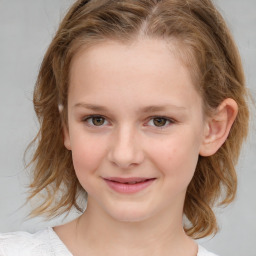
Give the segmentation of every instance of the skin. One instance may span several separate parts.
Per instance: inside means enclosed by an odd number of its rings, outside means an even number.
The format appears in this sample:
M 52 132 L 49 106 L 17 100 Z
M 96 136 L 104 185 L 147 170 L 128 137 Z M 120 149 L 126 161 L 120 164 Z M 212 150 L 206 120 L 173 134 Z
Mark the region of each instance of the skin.
M 73 58 L 70 74 L 70 86 L 68 96 L 68 127 L 64 127 L 64 145 L 72 152 L 74 167 L 79 181 L 88 194 L 87 209 L 83 215 L 72 222 L 55 228 L 55 231 L 74 255 L 102 255 L 103 250 L 105 255 L 163 255 L 192 256 L 197 254 L 197 246 L 183 231 L 182 219 L 184 200 L 187 187 L 193 176 L 199 155 L 211 155 L 223 144 L 237 112 L 236 105 L 230 98 L 224 101 L 212 118 L 205 117 L 202 110 L 202 99 L 194 87 L 188 68 L 174 55 L 165 41 L 152 39 L 141 39 L 128 45 L 113 41 L 108 41 L 86 50 L 82 50 Z M 136 193 L 126 194 L 117 192 L 110 188 L 104 179 L 109 177 L 139 177 L 154 178 L 153 182 L 146 188 Z M 91 118 L 91 115 L 97 115 L 99 119 Z M 100 106 L 105 109 L 95 109 Z M 155 105 L 158 109 L 149 107 Z

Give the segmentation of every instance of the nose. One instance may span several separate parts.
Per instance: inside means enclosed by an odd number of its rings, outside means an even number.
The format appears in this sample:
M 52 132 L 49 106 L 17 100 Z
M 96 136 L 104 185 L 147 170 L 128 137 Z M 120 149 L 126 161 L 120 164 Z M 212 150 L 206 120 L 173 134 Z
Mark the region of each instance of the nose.
M 138 137 L 138 132 L 134 131 L 136 130 L 131 127 L 125 126 L 116 131 L 115 134 L 113 134 L 111 146 L 109 149 L 108 156 L 109 161 L 120 168 L 125 169 L 138 165 L 142 163 L 144 159 L 144 154 Z

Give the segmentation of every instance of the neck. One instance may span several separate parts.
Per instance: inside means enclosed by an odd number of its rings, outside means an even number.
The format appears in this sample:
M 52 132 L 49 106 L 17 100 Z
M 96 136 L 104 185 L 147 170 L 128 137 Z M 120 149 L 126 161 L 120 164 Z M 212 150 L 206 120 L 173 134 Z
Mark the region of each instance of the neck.
M 195 244 L 184 232 L 182 222 L 182 208 L 171 214 L 167 211 L 157 214 L 157 217 L 152 217 L 145 220 L 133 222 L 118 221 L 105 213 L 102 209 L 88 202 L 88 207 L 84 214 L 74 222 L 74 229 L 77 248 L 83 249 L 79 251 L 84 251 L 91 252 L 87 255 L 102 255 L 103 251 L 105 256 L 109 255 L 113 256 L 118 255 L 138 255 L 142 256 L 147 255 L 170 255 L 195 256 L 197 249 Z M 77 250 L 76 255 L 80 255 Z

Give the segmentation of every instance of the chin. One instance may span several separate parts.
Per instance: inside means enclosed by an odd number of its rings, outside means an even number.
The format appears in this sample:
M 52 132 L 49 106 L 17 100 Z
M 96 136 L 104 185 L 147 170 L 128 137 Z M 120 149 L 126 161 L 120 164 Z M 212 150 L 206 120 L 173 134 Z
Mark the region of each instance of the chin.
M 123 208 L 117 209 L 114 211 L 109 212 L 108 214 L 114 219 L 121 222 L 141 222 L 146 220 L 151 217 L 150 216 L 149 212 L 144 209 L 137 209 L 140 207 L 136 207 L 136 209 L 134 209 L 126 207 L 121 207 Z

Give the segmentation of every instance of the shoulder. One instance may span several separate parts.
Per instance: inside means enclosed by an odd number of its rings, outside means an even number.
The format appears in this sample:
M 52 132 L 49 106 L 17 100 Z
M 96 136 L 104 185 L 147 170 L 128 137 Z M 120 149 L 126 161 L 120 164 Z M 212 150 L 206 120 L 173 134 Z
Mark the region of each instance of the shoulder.
M 49 241 L 49 229 L 45 229 L 33 234 L 31 234 L 23 231 L 15 232 L 0 234 L 0 256 L 19 255 L 33 255 L 37 256 L 46 255 L 52 255 L 51 252 L 51 248 L 48 241 Z M 43 252 L 47 252 L 48 253 L 43 253 Z
M 8 233 L 0 234 L 0 256 L 14 256 L 18 255 L 35 256 L 52 256 L 57 254 L 62 255 L 68 255 L 67 250 L 61 242 L 57 236 L 51 228 L 47 228 L 37 232 L 33 234 L 26 232 L 21 231 Z
M 215 254 L 208 251 L 203 247 L 199 245 L 198 246 L 198 252 L 197 256 L 219 256 Z

